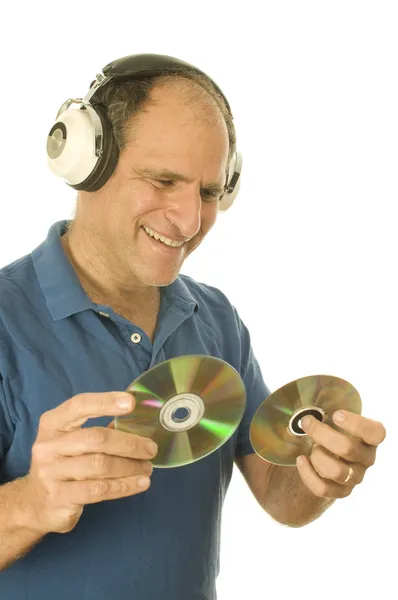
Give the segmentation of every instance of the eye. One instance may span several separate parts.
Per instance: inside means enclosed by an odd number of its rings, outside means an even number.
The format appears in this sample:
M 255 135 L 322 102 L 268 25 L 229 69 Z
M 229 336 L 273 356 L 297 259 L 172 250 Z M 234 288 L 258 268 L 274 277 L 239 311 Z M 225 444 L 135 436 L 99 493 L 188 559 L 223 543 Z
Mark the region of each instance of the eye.
M 212 202 L 220 200 L 222 196 L 220 193 L 207 190 L 202 190 L 201 193 L 202 200 L 206 202 Z M 170 180 L 154 179 L 155 184 L 152 182 L 153 187 L 159 189 L 159 186 L 166 188 L 173 188 L 176 184 L 175 180 Z
M 172 180 L 157 180 L 155 181 L 165 187 L 170 187 L 174 186 L 175 182 Z
M 221 198 L 221 194 L 214 192 L 203 190 L 201 194 L 202 195 L 202 199 L 207 202 L 213 202 L 220 199 Z

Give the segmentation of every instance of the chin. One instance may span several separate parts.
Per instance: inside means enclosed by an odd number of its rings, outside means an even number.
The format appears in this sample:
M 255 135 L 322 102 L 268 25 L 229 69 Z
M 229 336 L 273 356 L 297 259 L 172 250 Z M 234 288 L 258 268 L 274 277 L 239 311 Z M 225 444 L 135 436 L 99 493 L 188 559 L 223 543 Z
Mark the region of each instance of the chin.
M 179 274 L 178 270 L 177 272 L 167 273 L 154 273 L 152 274 L 146 273 L 139 277 L 140 281 L 145 285 L 149 287 L 164 287 L 169 285 L 174 282 L 177 278 Z

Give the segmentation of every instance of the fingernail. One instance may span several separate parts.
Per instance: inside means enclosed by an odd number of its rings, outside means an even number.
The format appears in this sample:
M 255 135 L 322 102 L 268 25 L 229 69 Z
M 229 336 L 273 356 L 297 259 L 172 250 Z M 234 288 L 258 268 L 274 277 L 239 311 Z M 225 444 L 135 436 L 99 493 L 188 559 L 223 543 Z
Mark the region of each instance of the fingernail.
M 297 457 L 296 461 L 296 465 L 301 466 L 304 464 L 304 460 L 302 456 L 298 456 L 300 457 Z
M 148 452 L 152 455 L 156 455 L 158 451 L 158 447 L 156 443 L 152 441 L 149 441 L 146 446 Z
M 123 395 L 118 398 L 116 402 L 118 407 L 126 410 L 131 408 L 132 406 L 132 399 L 130 395 Z
M 334 421 L 338 423 L 342 423 L 344 421 L 345 417 L 344 413 L 342 411 L 338 411 L 334 413 L 333 417 Z
M 144 488 L 149 486 L 150 481 L 149 477 L 145 477 L 139 477 L 137 481 L 137 485 L 141 488 Z
M 308 427 L 310 425 L 311 421 L 311 417 L 307 416 L 306 416 L 301 419 L 301 427 L 304 429 Z

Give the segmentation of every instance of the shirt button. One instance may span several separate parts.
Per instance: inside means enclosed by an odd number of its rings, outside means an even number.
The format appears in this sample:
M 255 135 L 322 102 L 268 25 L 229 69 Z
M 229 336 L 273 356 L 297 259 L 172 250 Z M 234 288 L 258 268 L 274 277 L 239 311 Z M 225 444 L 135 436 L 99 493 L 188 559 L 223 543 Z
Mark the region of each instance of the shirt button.
M 141 340 L 141 335 L 138 333 L 134 333 L 131 335 L 131 339 L 133 343 L 139 343 Z

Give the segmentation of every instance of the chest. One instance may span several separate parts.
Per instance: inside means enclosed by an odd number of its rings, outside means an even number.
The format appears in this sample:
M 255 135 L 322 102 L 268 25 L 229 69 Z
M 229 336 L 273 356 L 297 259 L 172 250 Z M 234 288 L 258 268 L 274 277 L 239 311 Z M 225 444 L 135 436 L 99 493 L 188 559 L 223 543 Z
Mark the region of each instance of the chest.
M 105 318 L 103 314 L 89 310 L 55 322 L 45 314 L 40 320 L 32 318 L 24 319 L 23 324 L 11 322 L 7 323 L 12 338 L 8 347 L 7 361 L 0 365 L 6 398 L 8 428 L 6 433 L 5 448 L 8 452 L 7 459 L 4 463 L 6 480 L 26 473 L 30 463 L 30 450 L 36 436 L 40 417 L 46 411 L 51 410 L 72 396 L 85 392 L 100 392 L 126 389 L 131 382 L 150 367 L 170 358 L 184 354 L 203 354 L 217 356 L 238 367 L 237 357 L 230 354 L 237 349 L 237 344 L 225 339 L 215 327 L 188 315 L 173 306 L 161 321 L 157 331 L 158 311 L 134 312 L 119 306 L 123 319 Z M 153 347 L 133 336 L 136 330 L 135 324 L 143 329 L 154 342 Z M 98 417 L 87 422 L 85 426 L 105 426 L 111 421 L 111 417 Z M 27 310 L 12 314 L 22 314 L 26 315 Z

